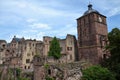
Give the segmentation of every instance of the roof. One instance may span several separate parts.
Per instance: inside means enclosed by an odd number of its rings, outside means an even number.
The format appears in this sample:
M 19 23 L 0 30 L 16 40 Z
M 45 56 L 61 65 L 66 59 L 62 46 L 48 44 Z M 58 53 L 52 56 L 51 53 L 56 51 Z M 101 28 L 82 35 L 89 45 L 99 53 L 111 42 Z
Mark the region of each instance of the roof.
M 15 35 L 14 38 L 13 37 L 12 42 L 21 42 L 19 41 L 24 40 L 24 38 L 17 38 Z
M 0 40 L 0 43 L 6 43 L 6 41 L 4 40 Z
M 15 41 L 18 42 L 22 39 L 20 38 L 14 38 Z
M 88 10 L 84 12 L 83 16 L 84 15 L 86 15 L 93 12 L 98 13 L 100 13 L 98 11 L 92 8 L 92 4 L 89 4 L 88 6 Z

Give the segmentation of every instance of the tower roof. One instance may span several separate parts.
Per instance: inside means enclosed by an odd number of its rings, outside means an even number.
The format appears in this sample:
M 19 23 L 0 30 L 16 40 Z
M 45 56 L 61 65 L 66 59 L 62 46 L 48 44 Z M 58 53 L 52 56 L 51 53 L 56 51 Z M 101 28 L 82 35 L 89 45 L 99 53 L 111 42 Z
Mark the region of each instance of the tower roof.
M 93 12 L 100 13 L 98 11 L 92 8 L 92 4 L 89 4 L 88 6 L 88 10 L 86 11 L 85 12 L 83 15 L 86 15 Z

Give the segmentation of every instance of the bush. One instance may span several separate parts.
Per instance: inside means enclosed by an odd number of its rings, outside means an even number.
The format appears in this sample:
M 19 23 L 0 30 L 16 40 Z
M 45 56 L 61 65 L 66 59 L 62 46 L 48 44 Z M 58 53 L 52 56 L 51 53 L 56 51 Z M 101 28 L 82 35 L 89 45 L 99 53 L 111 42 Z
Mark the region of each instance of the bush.
M 82 79 L 83 80 L 116 80 L 114 75 L 106 68 L 102 68 L 101 66 L 92 66 L 82 71 L 83 74 Z

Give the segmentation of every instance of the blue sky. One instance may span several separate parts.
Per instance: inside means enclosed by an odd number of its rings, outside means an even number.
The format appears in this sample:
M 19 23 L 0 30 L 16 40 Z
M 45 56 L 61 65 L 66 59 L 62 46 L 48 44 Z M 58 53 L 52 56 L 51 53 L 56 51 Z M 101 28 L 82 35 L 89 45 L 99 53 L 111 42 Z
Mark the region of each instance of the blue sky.
M 24 37 L 27 39 L 33 39 L 42 40 L 43 36 L 55 36 L 61 38 L 65 38 L 67 34 L 72 34 L 77 36 L 77 30 L 76 19 L 81 16 L 83 15 L 83 13 L 87 10 L 87 6 L 89 3 L 89 1 L 92 3 L 94 9 L 95 9 L 105 16 L 107 16 L 108 31 L 111 31 L 112 29 L 112 28 L 116 27 L 120 28 L 120 23 L 119 25 L 120 17 L 120 0 L 98 0 L 0 0 L 0 31 L 1 31 L 0 35 L 0 39 L 3 39 L 8 41 L 9 43 L 15 34 L 18 38 Z

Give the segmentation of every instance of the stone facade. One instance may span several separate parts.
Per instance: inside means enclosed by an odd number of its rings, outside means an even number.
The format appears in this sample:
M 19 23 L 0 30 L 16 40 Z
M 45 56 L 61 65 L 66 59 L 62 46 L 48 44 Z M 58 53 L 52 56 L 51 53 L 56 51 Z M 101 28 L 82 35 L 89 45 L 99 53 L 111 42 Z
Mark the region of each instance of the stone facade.
M 65 39 L 59 39 L 58 38 L 61 49 L 61 52 L 62 56 L 60 60 L 62 61 L 60 62 L 64 62 L 62 63 L 67 62 L 74 62 L 76 60 L 77 50 L 77 41 L 74 35 L 72 35 L 68 34 Z M 45 36 L 43 37 L 44 47 L 44 56 L 47 56 L 49 51 L 50 43 L 51 42 L 53 38 L 51 37 Z
M 33 58 L 35 55 L 42 56 L 46 56 L 47 58 L 49 49 L 50 46 L 50 43 L 53 38 L 51 37 L 46 37 L 48 36 L 43 37 L 43 41 L 38 41 L 34 39 L 34 40 L 31 39 L 17 38 L 15 35 L 12 40 L 8 45 L 7 43 L 4 45 L 7 45 L 6 48 L 3 53 L 5 54 L 5 61 L 4 59 L 5 64 L 9 64 L 9 65 L 11 68 L 18 67 L 24 70 L 25 71 L 32 71 L 33 69 Z M 68 34 L 65 39 L 58 39 L 60 44 L 62 57 L 60 58 L 59 62 L 63 63 L 70 62 L 74 62 L 76 58 L 75 59 L 77 52 L 76 46 L 77 42 L 75 36 Z M 52 62 L 56 62 L 53 58 L 49 58 L 50 61 Z
M 4 40 L 0 40 L 0 64 L 4 64 L 3 63 L 5 60 L 5 54 L 7 46 L 7 42 Z
M 33 70 L 33 65 L 32 60 L 33 62 L 33 57 L 38 54 L 41 55 L 39 54 L 43 54 L 43 42 L 41 41 L 37 41 L 34 39 L 35 40 L 27 39 L 26 40 L 23 38 L 17 38 L 15 35 L 14 37 L 10 43 L 8 44 L 7 49 L 5 55 L 6 53 L 6 61 L 5 61 L 7 65 L 8 63 L 10 67 L 18 67 L 24 70 L 24 71 L 27 70 Z
M 108 35 L 107 29 L 106 16 L 105 16 L 101 14 L 97 11 L 93 9 L 92 10 L 92 5 L 90 4 L 88 5 L 88 9 L 84 14 L 84 15 L 77 19 L 77 23 L 78 37 L 78 42 L 79 54 L 79 58 L 80 60 L 84 60 L 90 62 L 94 64 L 98 64 L 101 60 L 104 57 L 106 56 L 103 56 L 108 54 L 105 52 L 103 47 L 107 44 L 107 33 Z
M 24 70 L 25 71 L 29 70 L 34 72 L 34 80 L 45 80 L 47 76 L 48 77 L 56 78 L 54 79 L 56 80 L 80 80 L 81 76 L 82 76 L 81 71 L 82 67 L 82 63 L 80 63 L 83 61 L 93 64 L 99 64 L 102 59 L 107 57 L 107 55 L 109 55 L 104 49 L 105 45 L 108 44 L 107 36 L 108 32 L 107 31 L 107 27 L 106 16 L 105 16 L 101 14 L 97 11 L 93 9 L 91 4 L 88 5 L 88 9 L 84 14 L 84 15 L 77 19 L 77 24 L 78 38 L 78 42 L 76 39 L 74 35 L 72 35 L 68 34 L 65 39 L 59 39 L 58 37 L 58 40 L 60 44 L 62 57 L 60 59 L 56 60 L 54 58 L 50 57 L 48 57 L 49 47 L 50 49 L 50 44 L 53 38 L 48 36 L 44 36 L 42 41 L 33 40 L 29 39 L 25 40 L 24 38 L 16 38 L 16 35 L 9 44 L 6 44 L 6 41 L 1 40 L 0 43 L 0 63 L 1 65 L 4 61 L 7 64 L 9 64 L 9 67 L 13 68 L 18 67 Z M 81 62 L 74 62 L 80 60 Z
M 38 57 L 34 57 L 34 80 L 46 80 L 47 77 L 50 77 L 55 79 L 56 80 L 80 80 L 81 76 L 82 76 L 81 69 L 81 62 L 64 63 L 52 62 L 50 62 L 49 58 L 44 57 L 40 57 L 36 56 Z

